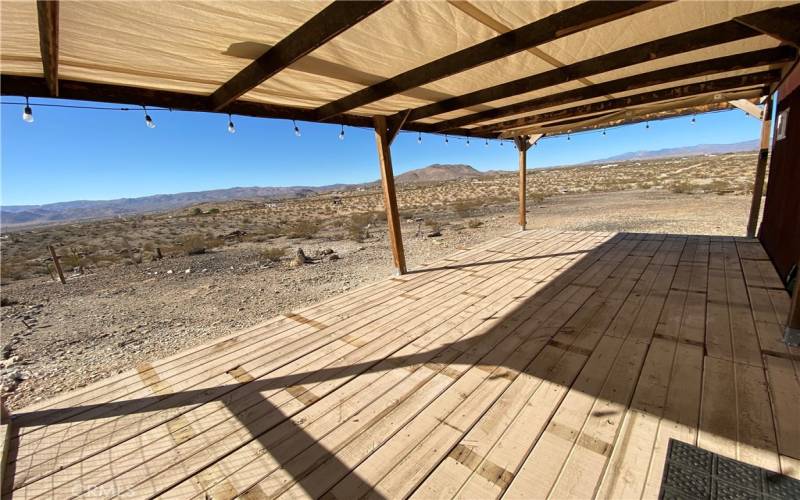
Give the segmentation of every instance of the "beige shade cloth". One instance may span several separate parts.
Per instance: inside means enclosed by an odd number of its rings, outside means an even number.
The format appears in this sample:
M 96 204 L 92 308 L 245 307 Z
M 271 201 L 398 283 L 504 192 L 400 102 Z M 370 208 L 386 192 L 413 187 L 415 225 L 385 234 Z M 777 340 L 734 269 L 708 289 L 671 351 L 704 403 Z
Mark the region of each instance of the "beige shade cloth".
M 59 9 L 59 77 L 63 79 L 208 95 L 246 66 L 249 62 L 302 25 L 331 2 L 291 1 L 62 1 Z M 543 18 L 580 2 L 408 1 L 394 1 L 242 96 L 241 100 L 302 108 L 316 108 L 380 81 Z M 765 1 L 678 1 L 597 26 L 357 108 L 350 113 L 362 115 L 390 114 L 471 92 L 642 43 L 729 20 L 740 15 L 797 2 Z M 780 45 L 777 39 L 764 35 L 664 58 L 427 118 L 420 123 L 434 123 L 484 110 L 667 67 Z M 0 71 L 5 75 L 42 76 L 36 5 L 33 0 L 0 1 Z M 694 82 L 721 77 L 715 75 L 685 81 Z M 755 71 L 747 70 L 723 74 L 727 77 Z M 685 82 L 674 82 L 651 89 L 681 85 Z M 603 100 L 609 96 L 583 102 Z

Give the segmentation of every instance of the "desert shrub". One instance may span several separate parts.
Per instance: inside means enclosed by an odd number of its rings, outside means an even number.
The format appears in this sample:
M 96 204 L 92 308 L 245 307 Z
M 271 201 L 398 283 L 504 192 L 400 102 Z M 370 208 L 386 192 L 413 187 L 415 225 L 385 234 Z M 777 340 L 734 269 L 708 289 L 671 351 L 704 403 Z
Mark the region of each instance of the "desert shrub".
M 219 214 L 220 212 L 221 211 L 217 208 L 212 208 L 206 213 L 211 214 Z
M 201 208 L 198 207 L 194 207 L 190 213 L 192 216 L 196 216 L 203 215 L 203 212 Z
M 17 304 L 18 303 L 17 301 L 6 296 L 4 296 L 0 298 L 0 306 L 5 307 Z
M 441 229 L 441 224 L 437 221 L 433 219 L 426 219 L 424 222 L 427 227 L 432 231 L 440 231 Z
M 261 253 L 259 258 L 263 261 L 276 262 L 285 256 L 287 251 L 287 247 L 266 247 Z
M 473 229 L 481 227 L 483 224 L 480 220 L 476 219 L 472 219 L 467 222 L 468 227 Z
M 673 193 L 682 194 L 689 194 L 693 192 L 693 186 L 691 183 L 684 181 L 677 183 L 673 184 L 670 189 Z
M 291 238 L 298 238 L 309 239 L 315 236 L 320 229 L 320 225 L 318 223 L 310 221 L 299 221 L 289 226 L 287 235 Z
M 208 248 L 206 240 L 202 235 L 195 234 L 193 235 L 186 235 L 181 240 L 181 245 L 185 254 L 188 255 L 197 255 L 205 253 Z
M 360 242 L 364 241 L 364 239 L 369 238 L 369 234 L 368 227 L 373 220 L 373 216 L 368 213 L 356 213 L 351 215 L 349 223 L 347 227 L 349 238 L 355 241 Z
M 468 217 L 473 211 L 481 206 L 480 201 L 476 200 L 458 200 L 453 206 L 456 214 L 463 218 Z

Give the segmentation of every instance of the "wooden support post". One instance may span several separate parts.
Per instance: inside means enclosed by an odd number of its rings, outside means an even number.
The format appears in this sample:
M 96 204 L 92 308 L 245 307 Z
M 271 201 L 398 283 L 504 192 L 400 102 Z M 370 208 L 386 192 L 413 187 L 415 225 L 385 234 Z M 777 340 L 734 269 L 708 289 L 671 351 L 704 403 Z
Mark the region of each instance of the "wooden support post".
M 162 251 L 161 251 L 160 247 L 156 247 L 156 256 L 158 260 L 161 260 L 163 257 Z
M 406 268 L 398 208 L 392 167 L 390 147 L 391 139 L 388 134 L 386 117 L 378 115 L 373 118 L 381 175 L 384 203 L 388 228 L 395 266 L 399 275 L 406 274 Z
M 526 217 L 526 188 L 527 166 L 527 150 L 537 142 L 544 134 L 537 134 L 532 136 L 522 136 L 514 137 L 514 141 L 518 151 L 519 161 L 519 223 L 521 231 L 525 231 L 527 222 Z
M 784 342 L 791 346 L 800 346 L 800 276 L 796 276 L 793 292 L 791 298 L 791 304 L 784 335 Z M 797 268 L 800 274 L 800 261 L 798 261 Z
M 770 143 L 772 110 L 773 102 L 772 94 L 767 97 L 765 108 L 763 114 L 759 154 L 756 169 L 750 210 L 746 233 L 749 238 L 755 237 L 761 205 L 761 201 L 765 177 Z
M 519 161 L 519 224 L 522 231 L 526 230 L 526 194 L 527 160 L 527 141 L 523 138 L 519 138 L 522 140 L 516 141 L 517 145 Z
M 66 282 L 63 274 L 58 255 L 57 255 L 53 246 L 48 244 L 48 249 L 53 260 L 56 271 L 58 275 L 59 279 L 62 284 L 66 284 Z

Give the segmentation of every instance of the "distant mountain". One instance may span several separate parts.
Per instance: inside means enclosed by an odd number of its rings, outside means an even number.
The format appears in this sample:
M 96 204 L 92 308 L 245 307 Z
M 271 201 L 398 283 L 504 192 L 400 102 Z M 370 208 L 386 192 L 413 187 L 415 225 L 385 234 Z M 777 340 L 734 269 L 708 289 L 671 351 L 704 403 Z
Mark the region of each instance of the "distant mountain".
M 239 187 L 205 191 L 155 195 L 136 198 L 126 198 L 111 200 L 82 200 L 39 205 L 6 206 L 0 207 L 0 220 L 3 226 L 31 224 L 37 224 L 112 217 L 178 209 L 201 203 L 264 198 L 270 199 L 303 197 L 327 191 L 348 188 L 343 184 L 318 187 L 297 186 L 293 187 Z
M 410 183 L 435 182 L 453 180 L 466 177 L 478 177 L 485 174 L 477 170 L 471 166 L 463 164 L 434 164 L 429 166 L 409 171 L 395 176 L 395 181 L 399 183 Z
M 298 198 L 322 193 L 376 185 L 374 182 L 354 185 L 338 184 L 315 187 L 307 186 L 277 187 L 238 187 L 205 191 L 155 195 L 136 198 L 128 198 L 95 201 L 83 200 L 38 205 L 0 206 L 0 221 L 4 227 L 12 226 L 33 225 L 92 219 L 98 219 L 180 209 L 197 204 L 238 200 Z M 451 180 L 464 177 L 476 177 L 484 174 L 467 165 L 443 165 L 435 164 L 398 175 L 395 180 L 400 183 L 430 182 Z
M 645 151 L 630 152 L 590 162 L 591 163 L 601 163 L 642 159 L 651 159 L 702 155 L 711 154 L 721 154 L 739 152 L 753 151 L 759 149 L 759 140 L 753 140 L 727 144 L 703 144 L 692 146 Z

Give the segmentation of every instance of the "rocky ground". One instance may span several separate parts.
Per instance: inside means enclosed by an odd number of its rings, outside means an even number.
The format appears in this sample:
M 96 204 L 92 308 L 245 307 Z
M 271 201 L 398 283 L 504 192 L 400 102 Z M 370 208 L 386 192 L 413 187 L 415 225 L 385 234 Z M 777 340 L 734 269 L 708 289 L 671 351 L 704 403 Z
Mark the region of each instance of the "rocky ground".
M 1 320 L 3 343 L 2 383 L 8 406 L 13 410 L 130 368 L 142 361 L 152 361 L 258 323 L 281 313 L 329 298 L 357 286 L 389 276 L 394 272 L 384 226 L 378 223 L 362 243 L 329 235 L 305 239 L 272 239 L 268 244 L 289 246 L 288 255 L 278 262 L 263 262 L 264 243 L 248 241 L 216 248 L 198 256 L 168 256 L 162 260 L 128 265 L 118 264 L 69 275 L 65 286 L 43 277 L 18 280 L 1 286 L 3 303 Z M 710 234 L 743 234 L 750 198 L 743 194 L 684 194 L 667 191 L 634 190 L 630 191 L 556 195 L 530 206 L 529 228 L 555 228 L 581 230 L 613 230 Z M 416 236 L 419 223 L 406 221 L 403 228 L 408 265 L 412 268 L 469 246 L 518 229 L 513 202 L 499 210 L 440 220 L 441 237 Z M 310 258 L 304 265 L 293 265 L 292 258 L 298 247 Z

